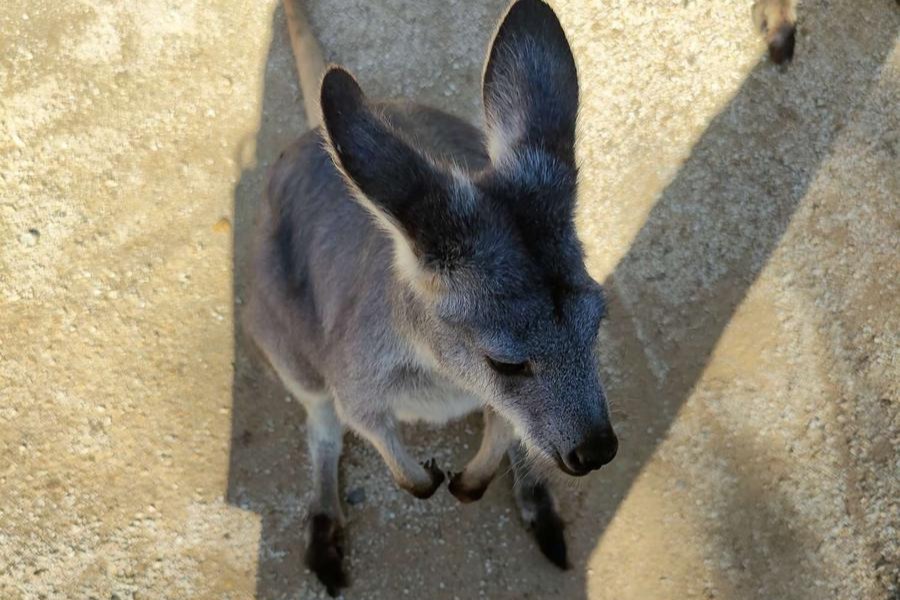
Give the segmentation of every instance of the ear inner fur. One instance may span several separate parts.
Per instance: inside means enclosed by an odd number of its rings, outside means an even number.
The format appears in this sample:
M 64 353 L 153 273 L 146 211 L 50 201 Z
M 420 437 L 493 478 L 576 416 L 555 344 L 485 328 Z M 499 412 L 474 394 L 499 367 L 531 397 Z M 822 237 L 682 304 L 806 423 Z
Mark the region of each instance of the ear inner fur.
M 497 31 L 488 56 L 483 75 L 483 94 L 491 158 L 496 164 L 519 145 L 545 148 L 574 165 L 575 126 L 578 102 L 578 86 L 576 65 L 564 32 L 553 10 L 541 0 L 521 0 L 511 6 Z

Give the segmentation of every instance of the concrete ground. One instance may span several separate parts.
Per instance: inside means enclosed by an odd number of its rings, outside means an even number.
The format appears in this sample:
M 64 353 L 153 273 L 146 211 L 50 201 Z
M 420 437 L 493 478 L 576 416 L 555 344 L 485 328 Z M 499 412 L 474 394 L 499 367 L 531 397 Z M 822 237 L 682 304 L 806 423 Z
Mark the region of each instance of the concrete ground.
M 611 317 L 602 335 L 604 368 L 622 445 L 617 461 L 586 481 L 558 488 L 575 568 L 563 574 L 544 562 L 517 521 L 506 476 L 478 503 L 462 507 L 444 490 L 425 503 L 397 491 L 373 449 L 351 440 L 343 462 L 350 540 L 351 598 L 782 599 L 897 599 L 900 595 L 900 372 L 898 368 L 900 229 L 900 7 L 892 0 L 811 0 L 801 3 L 797 56 L 787 71 L 768 65 L 749 21 L 749 3 L 696 0 L 559 0 L 554 2 L 574 47 L 581 78 L 579 226 L 594 276 L 606 282 L 612 301 Z M 305 127 L 282 12 L 276 1 L 144 0 L 140 2 L 5 0 L 0 10 L 0 599 L 169 599 L 318 598 L 325 594 L 301 565 L 301 526 L 308 495 L 302 413 L 236 330 L 249 232 L 267 163 Z M 412 97 L 479 120 L 478 90 L 483 54 L 504 0 L 318 0 L 310 12 L 329 59 L 349 65 L 372 95 Z M 414 427 L 408 434 L 416 452 L 458 470 L 477 444 L 477 418 L 438 432 Z

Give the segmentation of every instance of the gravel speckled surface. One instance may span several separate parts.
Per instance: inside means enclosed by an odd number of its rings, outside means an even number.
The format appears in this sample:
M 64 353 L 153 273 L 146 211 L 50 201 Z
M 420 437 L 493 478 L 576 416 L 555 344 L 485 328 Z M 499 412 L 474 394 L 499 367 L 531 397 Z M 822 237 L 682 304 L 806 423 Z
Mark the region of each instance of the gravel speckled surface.
M 517 520 L 507 476 L 495 482 L 480 502 L 462 507 L 444 490 L 425 503 L 396 490 L 375 451 L 351 438 L 343 463 L 352 586 L 346 598 L 458 598 L 895 600 L 900 592 L 900 367 L 900 276 L 900 7 L 892 0 L 801 1 L 796 61 L 784 71 L 769 64 L 750 24 L 749 2 L 560 0 L 553 2 L 572 42 L 581 76 L 579 227 L 592 271 L 610 290 L 612 315 L 602 334 L 603 364 L 622 444 L 617 461 L 585 481 L 558 487 L 574 568 L 564 574 L 543 561 Z M 301 564 L 303 511 L 308 494 L 302 408 L 287 395 L 236 328 L 251 224 L 267 164 L 305 127 L 282 11 L 274 0 L 253 3 L 146 0 L 140 2 L 8 0 L 0 7 L 0 501 L 0 599 L 303 599 L 326 597 Z M 407 96 L 479 121 L 479 81 L 486 44 L 506 2 L 317 0 L 310 13 L 329 60 L 348 65 L 372 96 Z M 413 426 L 407 436 L 415 453 L 457 471 L 478 445 L 479 420 L 471 419 L 440 431 Z

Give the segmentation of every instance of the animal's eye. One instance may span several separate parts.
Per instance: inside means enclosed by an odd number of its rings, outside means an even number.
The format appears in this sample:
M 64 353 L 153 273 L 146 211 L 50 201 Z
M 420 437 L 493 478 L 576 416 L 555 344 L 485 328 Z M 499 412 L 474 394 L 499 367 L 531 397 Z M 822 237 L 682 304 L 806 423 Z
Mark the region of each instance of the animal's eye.
M 517 363 L 511 363 L 499 361 L 494 359 L 486 355 L 486 359 L 491 368 L 500 374 L 506 376 L 529 376 L 533 375 L 532 369 L 530 361 L 526 361 Z

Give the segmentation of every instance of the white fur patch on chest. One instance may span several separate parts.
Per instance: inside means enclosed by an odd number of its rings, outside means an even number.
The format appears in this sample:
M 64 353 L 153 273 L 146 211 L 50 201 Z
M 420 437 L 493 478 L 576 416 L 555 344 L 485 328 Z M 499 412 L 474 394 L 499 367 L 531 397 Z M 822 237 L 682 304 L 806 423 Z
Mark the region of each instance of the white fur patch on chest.
M 406 387 L 391 399 L 391 407 L 395 415 L 400 421 L 407 422 L 422 421 L 433 424 L 443 424 L 462 417 L 481 408 L 482 404 L 479 399 L 461 390 L 449 383 L 445 383 L 426 377 L 424 381 L 419 380 L 416 385 Z

